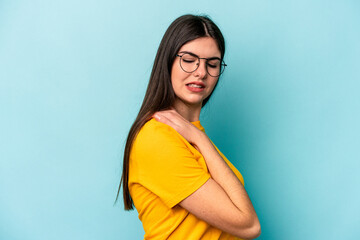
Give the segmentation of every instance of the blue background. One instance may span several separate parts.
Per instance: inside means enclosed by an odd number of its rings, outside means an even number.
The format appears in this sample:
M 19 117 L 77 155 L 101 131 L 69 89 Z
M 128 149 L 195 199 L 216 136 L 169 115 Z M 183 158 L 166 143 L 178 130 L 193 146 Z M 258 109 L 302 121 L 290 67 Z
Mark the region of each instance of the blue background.
M 270 240 L 325 239 L 356 239 L 360 233 L 360 153 L 360 96 L 360 5 L 358 1 L 309 1 L 166 1 L 66 0 L 46 1 L 34 0 L 30 1 L 2 0 L 0 4 L 0 240 L 119 239 L 143 239 L 143 230 L 136 211 L 124 212 L 121 201 L 113 207 L 121 171 L 122 153 L 127 133 L 138 111 L 143 98 L 159 42 L 169 24 L 177 17 L 186 13 L 208 13 L 222 30 L 227 42 L 226 62 L 228 66 L 212 99 L 202 113 L 201 119 L 209 136 L 244 175 L 246 187 L 258 213 L 262 226 L 261 239 Z

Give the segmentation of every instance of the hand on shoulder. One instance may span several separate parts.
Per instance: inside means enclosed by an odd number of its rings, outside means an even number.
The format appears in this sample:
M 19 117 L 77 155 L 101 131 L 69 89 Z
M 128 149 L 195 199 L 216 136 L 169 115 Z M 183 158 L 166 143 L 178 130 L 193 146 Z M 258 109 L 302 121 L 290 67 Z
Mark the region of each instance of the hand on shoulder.
M 156 120 L 165 124 L 166 124 L 174 129 L 181 135 L 190 143 L 196 145 L 196 143 L 199 137 L 203 133 L 190 122 L 181 116 L 176 110 L 172 109 L 171 110 L 167 110 L 156 112 L 153 116 Z

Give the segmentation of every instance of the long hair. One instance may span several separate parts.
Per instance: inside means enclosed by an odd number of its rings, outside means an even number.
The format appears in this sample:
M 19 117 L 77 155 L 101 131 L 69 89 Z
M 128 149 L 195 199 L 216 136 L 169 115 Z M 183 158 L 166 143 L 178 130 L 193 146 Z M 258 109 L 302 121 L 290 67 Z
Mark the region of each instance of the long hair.
M 162 39 L 156 55 L 149 82 L 143 102 L 139 112 L 129 132 L 125 146 L 123 162 L 123 171 L 115 202 L 117 202 L 122 184 L 123 192 L 124 206 L 125 210 L 132 210 L 134 206 L 130 195 L 128 183 L 129 175 L 129 161 L 132 144 L 137 134 L 142 127 L 151 117 L 155 112 L 168 109 L 173 105 L 175 98 L 175 94 L 171 82 L 171 69 L 176 55 L 181 47 L 188 42 L 203 37 L 211 37 L 216 41 L 221 54 L 221 59 L 223 59 L 225 51 L 225 44 L 223 36 L 220 30 L 210 18 L 206 16 L 184 15 L 173 21 L 165 33 Z M 212 94 L 212 92 L 207 98 L 203 100 L 202 106 L 205 106 Z

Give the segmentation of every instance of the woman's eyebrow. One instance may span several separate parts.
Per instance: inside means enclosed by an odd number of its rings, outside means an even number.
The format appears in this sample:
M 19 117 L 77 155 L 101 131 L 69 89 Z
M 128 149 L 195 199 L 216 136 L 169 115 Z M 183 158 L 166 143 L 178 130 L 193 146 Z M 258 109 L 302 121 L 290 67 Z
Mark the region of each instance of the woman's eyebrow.
M 200 57 L 199 56 L 191 52 L 187 51 L 182 51 L 178 53 L 182 53 L 186 54 L 184 53 L 192 55 L 196 57 Z
M 190 54 L 191 55 L 199 58 L 199 56 L 191 52 L 187 51 L 182 51 L 178 53 Z M 206 59 L 210 60 L 217 59 L 221 60 L 221 58 L 214 56 L 215 57 L 205 58 L 200 58 L 202 59 Z

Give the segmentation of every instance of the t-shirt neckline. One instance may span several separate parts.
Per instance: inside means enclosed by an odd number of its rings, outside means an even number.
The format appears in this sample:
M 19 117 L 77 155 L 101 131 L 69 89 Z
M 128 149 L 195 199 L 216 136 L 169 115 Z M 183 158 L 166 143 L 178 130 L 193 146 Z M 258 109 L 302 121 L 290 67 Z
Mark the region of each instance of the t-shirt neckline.
M 200 130 L 204 132 L 205 132 L 204 128 L 201 124 L 199 119 L 198 121 L 190 122 Z

